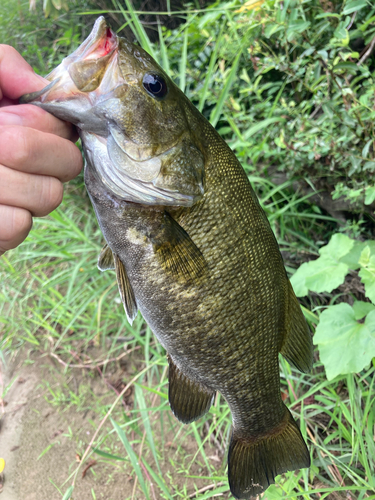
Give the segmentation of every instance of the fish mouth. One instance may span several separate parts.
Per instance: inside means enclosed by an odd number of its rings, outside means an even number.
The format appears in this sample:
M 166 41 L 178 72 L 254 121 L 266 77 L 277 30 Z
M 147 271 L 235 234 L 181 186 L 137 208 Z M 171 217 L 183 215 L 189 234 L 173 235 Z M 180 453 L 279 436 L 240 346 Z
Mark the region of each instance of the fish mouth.
M 143 140 L 144 126 L 143 115 L 134 105 L 134 96 L 138 95 L 135 89 L 142 84 L 140 78 L 147 69 L 155 67 L 155 63 L 149 55 L 138 47 L 120 38 L 107 26 L 104 17 L 99 17 L 90 34 L 81 45 L 47 76 L 50 83 L 42 90 L 25 95 L 20 99 L 20 103 L 32 103 L 59 118 L 77 126 L 84 148 L 87 164 L 94 169 L 101 180 L 113 193 L 125 200 L 148 205 L 192 206 L 203 195 L 202 156 L 191 142 L 184 137 L 180 129 L 172 141 L 157 142 L 152 135 Z M 179 174 L 182 165 L 186 163 L 186 157 L 193 157 L 191 170 L 182 178 Z M 134 113 L 138 118 L 137 127 L 142 133 L 134 134 L 133 117 Z
M 46 77 L 51 83 L 39 91 L 23 95 L 18 102 L 23 104 L 31 103 L 43 108 L 58 117 L 77 124 L 73 117 L 66 113 L 62 117 L 59 108 L 59 103 L 69 100 L 85 99 L 91 102 L 95 96 L 90 96 L 90 92 L 95 92 L 100 85 L 102 92 L 111 89 L 103 89 L 103 83 L 111 87 L 121 82 L 116 82 L 116 72 L 112 71 L 111 82 L 104 76 L 116 67 L 119 42 L 117 36 L 106 23 L 105 18 L 102 16 L 97 19 L 91 32 L 84 42 L 58 66 L 50 73 Z

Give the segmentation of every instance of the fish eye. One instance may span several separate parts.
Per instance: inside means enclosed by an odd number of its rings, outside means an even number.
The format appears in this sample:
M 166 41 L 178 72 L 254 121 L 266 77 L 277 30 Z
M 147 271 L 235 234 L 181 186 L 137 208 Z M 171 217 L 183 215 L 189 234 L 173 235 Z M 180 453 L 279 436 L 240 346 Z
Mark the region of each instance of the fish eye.
M 168 92 L 168 88 L 166 83 L 163 77 L 159 75 L 155 74 L 146 74 L 143 79 L 143 85 L 147 92 L 153 97 L 160 99 L 164 98 Z

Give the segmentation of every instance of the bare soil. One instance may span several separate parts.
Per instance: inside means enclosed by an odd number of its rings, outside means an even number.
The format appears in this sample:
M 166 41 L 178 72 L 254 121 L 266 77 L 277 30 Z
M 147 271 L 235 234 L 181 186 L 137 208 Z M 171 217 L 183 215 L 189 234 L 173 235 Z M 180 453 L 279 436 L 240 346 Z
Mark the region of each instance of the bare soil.
M 0 477 L 0 500 L 60 500 L 71 483 L 71 476 L 103 415 L 93 410 L 90 404 L 90 397 L 97 397 L 101 404 L 111 404 L 116 396 L 103 379 L 84 370 L 65 371 L 52 357 L 23 352 L 7 364 L 6 371 L 0 361 L 0 398 L 2 391 L 5 396 L 0 402 L 0 457 L 6 460 L 5 470 Z M 95 462 L 82 477 L 82 472 L 90 462 L 83 465 L 78 478 L 72 499 L 77 500 L 103 499 L 108 500 L 145 499 L 139 487 L 133 494 L 135 476 L 130 466 L 124 467 L 122 462 L 112 462 L 93 455 Z M 169 459 L 170 454 L 166 451 L 164 462 L 161 462 L 162 473 L 172 496 L 176 489 L 191 493 L 207 485 L 207 481 L 189 479 L 177 475 Z M 58 395 L 64 393 L 61 388 L 71 387 L 74 394 L 79 394 L 81 387 L 86 387 L 86 400 L 82 402 L 79 412 L 76 404 L 71 404 L 67 401 L 58 402 Z M 183 442 L 182 453 L 191 458 L 198 448 L 194 439 Z M 194 465 L 189 472 L 195 475 L 208 475 L 208 471 Z M 216 457 L 215 467 L 220 468 L 217 449 L 206 449 L 208 456 Z M 156 500 L 163 498 L 154 490 L 152 497 Z M 127 455 L 119 446 L 117 454 Z M 172 454 L 173 429 L 170 438 Z M 128 374 L 128 381 L 134 375 Z M 173 487 L 170 479 L 172 475 Z

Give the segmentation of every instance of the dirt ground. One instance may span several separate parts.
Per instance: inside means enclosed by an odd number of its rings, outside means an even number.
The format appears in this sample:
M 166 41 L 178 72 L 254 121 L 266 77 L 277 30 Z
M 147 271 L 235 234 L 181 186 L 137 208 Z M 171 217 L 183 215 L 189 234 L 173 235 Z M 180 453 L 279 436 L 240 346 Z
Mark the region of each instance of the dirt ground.
M 0 404 L 0 458 L 5 459 L 6 465 L 3 473 L 0 477 L 0 500 L 60 500 L 71 483 L 70 477 L 78 464 L 79 456 L 89 443 L 102 416 L 91 410 L 89 404 L 86 411 L 77 411 L 77 406 L 61 404 L 56 408 L 56 395 L 61 387 L 68 382 L 75 389 L 86 384 L 89 388 L 88 392 L 111 404 L 116 396 L 100 377 L 91 377 L 82 370 L 64 374 L 63 368 L 52 358 L 48 356 L 40 358 L 36 354 L 22 353 L 4 368 L 0 363 L 0 397 L 2 390 L 5 395 Z M 140 489 L 133 497 L 134 474 L 124 471 L 123 467 L 93 456 L 98 459 L 82 478 L 86 463 L 80 471 L 72 499 L 77 500 L 103 499 L 108 500 L 145 499 Z M 197 450 L 197 444 L 191 440 L 183 447 L 187 456 L 191 456 Z M 167 459 L 161 466 L 163 474 L 176 476 Z M 208 483 L 198 480 L 194 483 L 198 489 Z M 194 493 L 194 484 L 187 485 L 187 490 Z M 51 404 L 51 391 L 53 391 L 55 405 Z M 213 456 L 218 453 L 213 449 L 207 454 Z M 177 479 L 178 490 L 184 485 Z M 198 467 L 190 472 L 199 475 Z M 155 490 L 154 500 L 161 498 Z M 214 464 L 219 468 L 220 464 Z

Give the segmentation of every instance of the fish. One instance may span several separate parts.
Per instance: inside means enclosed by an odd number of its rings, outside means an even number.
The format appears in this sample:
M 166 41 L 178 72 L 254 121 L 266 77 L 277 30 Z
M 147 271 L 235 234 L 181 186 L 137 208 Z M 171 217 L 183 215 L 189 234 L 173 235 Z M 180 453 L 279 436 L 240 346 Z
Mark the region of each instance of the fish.
M 106 243 L 98 259 L 99 270 L 115 270 L 120 295 L 130 324 L 139 311 L 167 353 L 169 368 L 168 396 L 171 409 L 179 421 L 189 424 L 208 412 L 218 391 L 225 399 L 232 414 L 232 432 L 228 449 L 228 476 L 231 493 L 236 499 L 248 499 L 260 494 L 283 472 L 309 467 L 310 455 L 297 424 L 281 397 L 278 353 L 301 372 L 308 372 L 312 366 L 312 341 L 310 332 L 285 270 L 278 244 L 265 214 L 242 166 L 225 141 L 146 51 L 115 34 L 100 16 L 86 40 L 48 75 L 49 84 L 41 91 L 23 96 L 20 102 L 34 104 L 77 127 L 82 142 L 85 160 L 85 184 Z

